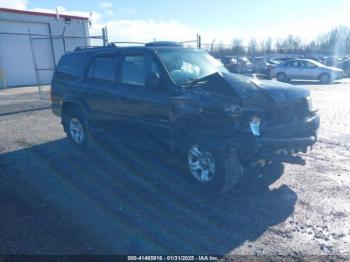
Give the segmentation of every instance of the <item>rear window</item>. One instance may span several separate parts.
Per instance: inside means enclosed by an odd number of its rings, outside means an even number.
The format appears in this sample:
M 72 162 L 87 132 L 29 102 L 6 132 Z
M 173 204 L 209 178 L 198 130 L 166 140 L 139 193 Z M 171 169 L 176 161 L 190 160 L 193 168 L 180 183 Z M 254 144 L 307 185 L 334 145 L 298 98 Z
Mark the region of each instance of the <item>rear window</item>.
M 67 77 L 80 78 L 82 78 L 85 71 L 90 60 L 90 57 L 86 55 L 76 54 L 67 54 L 63 56 L 62 57 L 56 69 L 56 73 L 63 75 Z

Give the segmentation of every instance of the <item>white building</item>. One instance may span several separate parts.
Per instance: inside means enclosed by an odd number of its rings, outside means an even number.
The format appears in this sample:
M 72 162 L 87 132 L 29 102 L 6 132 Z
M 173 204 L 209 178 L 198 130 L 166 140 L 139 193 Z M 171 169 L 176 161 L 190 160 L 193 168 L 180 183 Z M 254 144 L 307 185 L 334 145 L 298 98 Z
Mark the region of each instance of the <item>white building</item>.
M 66 51 L 72 50 L 78 46 L 87 46 L 89 42 L 88 37 L 88 27 L 89 19 L 84 17 L 18 10 L 4 8 L 0 8 L 0 77 L 1 79 L 3 74 L 6 80 L 7 86 L 21 86 L 42 84 L 46 84 L 50 83 L 53 71 L 62 54 Z M 63 32 L 66 37 L 64 41 L 61 36 Z M 82 38 L 77 38 L 72 36 L 82 36 Z M 2 81 L 0 80 L 0 88 Z

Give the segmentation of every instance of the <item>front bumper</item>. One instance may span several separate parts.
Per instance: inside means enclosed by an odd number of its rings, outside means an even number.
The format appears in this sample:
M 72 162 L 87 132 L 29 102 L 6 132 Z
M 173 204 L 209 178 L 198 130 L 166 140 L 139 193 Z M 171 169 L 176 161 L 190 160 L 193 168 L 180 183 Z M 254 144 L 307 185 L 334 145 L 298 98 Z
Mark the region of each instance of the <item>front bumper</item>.
M 320 126 L 320 116 L 315 112 L 308 117 L 304 119 L 291 122 L 287 124 L 279 125 L 267 128 L 261 131 L 262 135 L 261 137 L 257 137 L 257 141 L 262 140 L 266 140 L 275 138 L 276 139 L 282 139 L 289 140 L 293 141 L 294 138 L 311 138 L 309 137 L 314 136 Z
M 292 145 L 299 146 L 299 145 L 306 146 L 311 146 L 316 143 L 317 139 L 317 137 L 315 136 L 310 136 L 312 137 L 292 138 L 267 138 L 259 139 L 256 141 L 257 146 L 269 145 L 284 146 L 288 146 Z
M 336 72 L 331 75 L 332 77 L 333 82 L 335 80 L 339 80 L 344 78 L 345 77 L 345 73 L 343 72 Z
M 315 113 L 311 116 L 302 120 L 292 122 L 288 124 L 272 127 L 262 131 L 262 135 L 258 137 L 254 137 L 248 145 L 246 143 L 241 145 L 240 148 L 245 155 L 253 156 L 254 155 L 270 155 L 282 151 L 286 155 L 290 155 L 301 152 L 307 152 L 308 148 L 313 146 L 317 141 L 317 134 L 320 123 L 320 118 L 318 114 Z

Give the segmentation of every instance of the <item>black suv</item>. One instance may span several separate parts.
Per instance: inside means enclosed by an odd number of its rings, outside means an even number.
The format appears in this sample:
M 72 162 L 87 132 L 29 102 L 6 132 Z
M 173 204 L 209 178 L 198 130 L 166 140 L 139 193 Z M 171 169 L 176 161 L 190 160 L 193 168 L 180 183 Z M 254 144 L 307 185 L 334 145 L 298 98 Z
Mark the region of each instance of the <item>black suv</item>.
M 229 73 L 218 61 L 204 51 L 185 47 L 178 43 L 166 42 L 153 42 L 143 46 L 119 47 L 112 45 L 106 47 L 79 49 L 63 55 L 53 76 L 51 94 L 53 114 L 61 117 L 64 130 L 72 143 L 79 148 L 86 148 L 91 137 L 106 139 L 158 153 L 164 153 L 175 156 L 181 156 L 188 167 L 188 176 L 202 190 L 220 193 L 230 190 L 236 183 L 242 172 L 244 166 L 252 163 L 277 159 L 283 163 L 283 155 L 289 157 L 300 152 L 304 152 L 316 142 L 320 118 L 312 108 L 309 91 L 302 88 L 273 81 L 265 81 Z

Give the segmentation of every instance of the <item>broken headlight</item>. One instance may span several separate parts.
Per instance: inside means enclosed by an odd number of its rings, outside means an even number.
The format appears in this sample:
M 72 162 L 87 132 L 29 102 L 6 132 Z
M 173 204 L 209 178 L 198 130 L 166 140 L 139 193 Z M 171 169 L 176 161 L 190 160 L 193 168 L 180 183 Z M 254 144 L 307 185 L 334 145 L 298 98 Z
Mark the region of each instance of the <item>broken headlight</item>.
M 315 111 L 314 110 L 312 104 L 311 96 L 307 96 L 309 97 L 306 97 L 306 100 L 309 112 Z
M 255 136 L 260 136 L 260 125 L 261 119 L 259 117 L 255 116 L 251 119 L 251 120 L 249 125 L 252 133 Z

